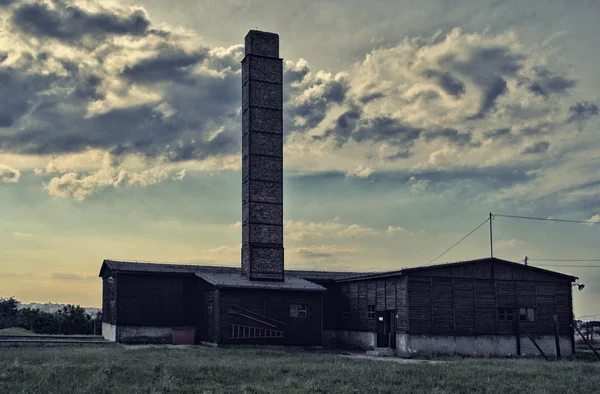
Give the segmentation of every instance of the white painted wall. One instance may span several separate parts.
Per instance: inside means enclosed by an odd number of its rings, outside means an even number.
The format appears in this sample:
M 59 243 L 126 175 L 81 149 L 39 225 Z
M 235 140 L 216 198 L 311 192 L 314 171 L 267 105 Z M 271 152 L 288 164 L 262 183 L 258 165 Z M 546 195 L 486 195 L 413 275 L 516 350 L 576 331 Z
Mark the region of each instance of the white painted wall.
M 439 355 L 459 355 L 483 357 L 504 357 L 517 355 L 516 337 L 508 335 L 455 336 L 425 335 L 414 335 L 403 333 L 397 333 L 397 355 L 404 357 Z M 542 336 L 533 338 L 547 356 L 556 356 L 556 349 L 554 336 Z M 541 355 L 535 346 L 527 336 L 521 336 L 521 356 L 537 356 Z M 570 337 L 560 337 L 561 356 L 572 356 L 571 341 Z

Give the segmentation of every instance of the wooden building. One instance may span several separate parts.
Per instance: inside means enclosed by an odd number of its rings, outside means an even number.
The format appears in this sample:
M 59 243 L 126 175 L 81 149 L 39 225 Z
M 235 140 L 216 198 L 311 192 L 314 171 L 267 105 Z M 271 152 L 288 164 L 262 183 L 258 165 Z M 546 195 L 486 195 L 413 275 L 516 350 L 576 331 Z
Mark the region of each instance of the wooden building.
M 407 269 L 338 280 L 329 286 L 324 303 L 325 310 L 333 311 L 335 319 L 328 321 L 323 330 L 331 330 L 338 342 L 367 348 L 388 347 L 396 349 L 399 355 L 444 353 L 493 356 L 539 354 L 538 346 L 547 354 L 556 354 L 556 335 L 557 331 L 562 355 L 573 354 L 574 338 L 572 327 L 572 282 L 578 278 L 559 273 L 495 258 L 488 258 L 472 261 Z
M 104 260 L 99 275 L 103 281 L 103 335 L 110 340 L 121 342 L 147 342 L 231 344 L 243 343 L 305 345 L 338 344 L 366 349 L 385 348 L 404 356 L 434 352 L 479 355 L 515 355 L 536 353 L 533 341 L 551 355 L 556 331 L 565 355 L 573 352 L 571 283 L 577 278 L 499 259 L 488 259 L 380 273 L 295 271 L 284 270 L 283 222 L 283 65 L 279 53 L 279 36 L 272 33 L 250 31 L 245 39 L 245 56 L 242 63 L 242 244 L 240 268 L 138 263 Z
M 103 333 L 107 338 L 121 342 L 172 342 L 176 332 L 193 332 L 191 342 L 212 344 L 237 343 L 305 345 L 334 344 L 362 349 L 391 348 L 399 355 L 408 356 L 437 353 L 492 356 L 529 355 L 539 354 L 536 344 L 548 355 L 556 354 L 555 334 L 557 330 L 562 356 L 573 354 L 572 307 L 572 284 L 577 278 L 559 273 L 495 258 L 375 273 L 311 271 L 286 271 L 286 282 L 252 282 L 243 275 L 241 268 L 140 263 L 105 260 L 100 271 L 103 282 Z

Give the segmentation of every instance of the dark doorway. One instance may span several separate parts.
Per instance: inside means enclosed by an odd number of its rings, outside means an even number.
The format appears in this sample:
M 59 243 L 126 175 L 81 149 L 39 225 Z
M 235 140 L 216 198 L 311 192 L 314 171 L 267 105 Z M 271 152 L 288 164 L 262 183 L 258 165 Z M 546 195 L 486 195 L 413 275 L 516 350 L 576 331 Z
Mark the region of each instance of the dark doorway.
M 395 323 L 395 311 L 383 311 L 381 312 L 377 312 L 377 347 L 392 348 L 396 348 Z

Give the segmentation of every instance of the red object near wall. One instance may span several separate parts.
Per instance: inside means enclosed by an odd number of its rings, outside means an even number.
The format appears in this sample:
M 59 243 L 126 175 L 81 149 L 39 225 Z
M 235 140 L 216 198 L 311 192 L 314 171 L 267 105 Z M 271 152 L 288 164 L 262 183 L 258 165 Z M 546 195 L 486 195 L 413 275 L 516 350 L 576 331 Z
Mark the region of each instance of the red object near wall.
M 187 329 L 173 329 L 172 334 L 172 343 L 175 345 L 191 345 L 195 344 L 195 329 L 191 328 Z

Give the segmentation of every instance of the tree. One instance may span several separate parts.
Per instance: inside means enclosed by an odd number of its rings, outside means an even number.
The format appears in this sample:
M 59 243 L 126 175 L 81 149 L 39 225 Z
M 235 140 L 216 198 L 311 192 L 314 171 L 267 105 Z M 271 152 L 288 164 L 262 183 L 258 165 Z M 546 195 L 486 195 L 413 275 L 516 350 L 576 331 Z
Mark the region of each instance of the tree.
M 16 318 L 18 311 L 19 300 L 18 302 L 13 296 L 9 298 L 0 298 L 0 329 L 4 328 L 13 327 L 16 322 Z
M 91 318 L 85 311 L 85 309 L 78 305 L 75 306 L 70 304 L 57 311 L 57 315 L 59 322 L 59 333 L 62 334 L 72 335 L 77 334 L 88 334 L 90 331 L 90 322 Z

